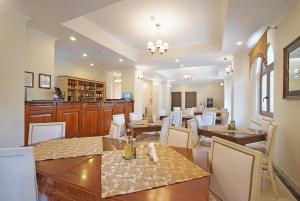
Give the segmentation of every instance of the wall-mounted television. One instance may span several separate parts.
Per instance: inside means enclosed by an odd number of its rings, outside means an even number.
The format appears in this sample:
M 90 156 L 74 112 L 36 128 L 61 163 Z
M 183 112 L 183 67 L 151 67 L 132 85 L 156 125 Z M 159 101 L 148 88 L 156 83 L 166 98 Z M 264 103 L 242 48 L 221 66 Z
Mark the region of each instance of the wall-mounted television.
M 123 99 L 126 100 L 132 100 L 132 93 L 130 92 L 124 92 L 123 95 Z

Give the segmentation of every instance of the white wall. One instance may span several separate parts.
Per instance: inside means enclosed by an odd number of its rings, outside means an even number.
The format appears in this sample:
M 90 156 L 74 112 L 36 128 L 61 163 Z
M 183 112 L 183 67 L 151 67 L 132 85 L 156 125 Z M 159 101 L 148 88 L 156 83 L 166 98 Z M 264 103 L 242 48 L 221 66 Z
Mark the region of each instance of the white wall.
M 75 65 L 71 63 L 59 60 L 55 60 L 55 70 L 54 72 L 55 76 L 64 75 L 76 77 L 80 78 L 106 82 L 106 70 L 108 69 L 99 67 L 83 66 Z
M 299 158 L 300 148 L 300 129 L 299 124 L 300 104 L 300 100 L 287 100 L 282 98 L 283 92 L 283 48 L 286 46 L 300 35 L 300 28 L 299 24 L 300 18 L 300 1 L 297 1 L 286 18 L 278 25 L 278 29 L 274 31 L 269 31 L 268 36 L 274 51 L 274 77 L 274 121 L 278 126 L 278 130 L 276 140 L 274 160 L 275 165 L 285 177 L 286 176 L 296 190 L 300 193 L 300 162 Z M 241 55 L 235 56 L 235 63 L 234 106 L 235 119 L 238 125 L 247 126 L 250 124 L 250 119 L 256 115 L 256 103 L 255 99 L 256 89 L 255 79 L 249 80 L 249 67 L 248 56 L 246 53 Z
M 0 92 L 1 96 L 0 101 L 0 129 L 1 127 L 0 136 L 0 147 L 13 147 L 22 146 L 24 143 L 24 71 L 27 64 L 26 55 L 26 31 L 25 22 L 12 16 L 6 14 L 0 11 L 0 87 Z
M 28 88 L 27 91 L 32 100 L 38 100 L 47 99 L 45 100 L 53 99 L 54 75 L 54 62 L 55 38 L 43 33 L 33 29 L 27 28 L 26 34 L 27 44 L 27 53 L 28 65 L 24 66 L 26 71 L 34 72 L 34 88 Z M 39 73 L 51 75 L 51 89 L 45 89 L 39 88 Z
M 142 86 L 142 90 L 143 96 L 142 94 L 143 99 L 142 104 L 143 112 L 145 112 L 145 108 L 147 108 L 147 112 L 148 114 L 152 114 L 152 87 L 153 89 L 152 85 L 153 85 L 151 80 L 143 80 Z
M 222 86 L 218 83 L 211 83 L 207 84 L 180 84 L 172 85 L 171 89 L 169 90 L 172 92 L 182 92 L 182 108 L 185 108 L 185 92 L 191 92 L 196 91 L 197 93 L 197 106 L 201 105 L 200 104 L 200 101 L 207 101 L 207 98 L 213 98 L 214 102 L 214 107 L 224 107 L 224 87 Z

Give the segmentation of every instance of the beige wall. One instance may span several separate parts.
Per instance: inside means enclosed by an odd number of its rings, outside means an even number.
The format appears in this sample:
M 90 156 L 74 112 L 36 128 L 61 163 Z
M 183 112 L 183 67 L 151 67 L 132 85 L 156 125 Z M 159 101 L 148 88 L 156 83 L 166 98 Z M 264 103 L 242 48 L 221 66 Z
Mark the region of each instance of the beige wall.
M 142 104 L 143 112 L 145 111 L 145 108 L 147 108 L 148 114 L 152 114 L 152 81 L 150 80 L 143 80 L 142 86 L 143 96 L 143 100 Z
M 197 93 L 197 106 L 199 106 L 201 100 L 206 102 L 207 98 L 213 98 L 214 102 L 214 107 L 224 107 L 224 87 L 219 84 L 215 83 L 211 83 L 209 84 L 180 84 L 172 85 L 171 89 L 169 90 L 172 92 L 182 92 L 182 108 L 185 108 L 185 92 L 189 92 L 196 91 Z
M 13 147 L 22 146 L 24 143 L 24 71 L 27 64 L 26 55 L 26 31 L 25 22 L 13 16 L 4 13 L 0 10 L 0 83 L 0 92 L 1 96 L 0 101 L 0 129 L 1 127 L 0 136 L 0 147 Z
M 107 74 L 107 69 L 98 67 L 84 66 L 75 65 L 68 62 L 57 60 L 55 60 L 55 73 L 54 71 L 55 76 L 64 75 L 70 76 L 87 79 L 106 82 L 106 76 L 107 78 L 106 72 Z
M 26 71 L 34 72 L 34 88 L 28 88 L 28 97 L 33 100 L 42 100 L 42 99 L 46 100 L 53 99 L 54 75 L 54 60 L 55 42 L 55 38 L 43 33 L 33 29 L 27 28 L 26 34 L 27 44 L 27 53 L 28 65 L 24 66 Z M 51 89 L 45 89 L 39 88 L 39 74 L 46 74 L 51 75 Z
M 299 24 L 300 18 L 300 3 L 298 0 L 286 18 L 278 25 L 278 30 L 268 32 L 269 39 L 274 50 L 274 55 L 275 59 L 274 64 L 274 73 L 275 77 L 274 82 L 274 120 L 278 127 L 275 149 L 274 162 L 279 169 L 288 179 L 296 190 L 300 193 L 300 162 L 299 158 L 300 148 L 300 129 L 299 124 L 300 104 L 300 100 L 287 100 L 282 98 L 283 90 L 283 70 L 282 66 L 283 62 L 283 48 L 300 35 L 300 28 Z M 247 53 L 246 53 L 235 56 L 235 62 L 234 103 L 235 119 L 238 125 L 249 126 L 251 118 L 257 115 L 256 108 L 257 108 L 255 99 L 256 91 L 256 86 L 255 79 L 249 80 L 249 66 Z

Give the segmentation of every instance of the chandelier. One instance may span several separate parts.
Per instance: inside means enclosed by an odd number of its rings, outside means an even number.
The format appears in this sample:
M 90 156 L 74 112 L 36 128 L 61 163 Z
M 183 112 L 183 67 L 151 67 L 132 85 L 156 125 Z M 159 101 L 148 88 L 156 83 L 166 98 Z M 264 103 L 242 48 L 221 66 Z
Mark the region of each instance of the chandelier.
M 184 78 L 184 80 L 192 80 L 192 76 L 189 74 L 187 74 L 183 76 Z
M 164 41 L 158 38 L 160 38 L 159 35 L 159 29 L 161 25 L 160 23 L 156 23 L 157 32 L 156 34 L 156 38 L 157 36 L 156 42 L 149 41 L 147 44 L 147 47 L 151 54 L 154 54 L 156 52 L 160 53 L 162 55 L 165 51 L 166 53 L 169 47 L 168 43 L 164 42 L 162 42 Z

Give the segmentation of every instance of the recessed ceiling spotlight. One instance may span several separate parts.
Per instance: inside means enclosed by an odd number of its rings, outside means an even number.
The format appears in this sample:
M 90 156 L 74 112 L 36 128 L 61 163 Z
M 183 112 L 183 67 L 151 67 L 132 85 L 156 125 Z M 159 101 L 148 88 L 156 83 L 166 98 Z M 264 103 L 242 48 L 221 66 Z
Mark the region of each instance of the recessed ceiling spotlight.
M 243 44 L 243 42 L 242 41 L 238 41 L 236 44 L 239 46 Z
M 70 36 L 69 40 L 70 39 L 72 41 L 76 41 L 76 38 L 74 36 Z
M 82 54 L 83 57 L 87 57 L 87 54 L 85 53 Z
M 223 82 L 219 84 L 222 86 L 225 84 Z
M 183 63 L 182 65 L 181 63 L 180 67 L 184 67 Z
M 123 62 L 123 59 L 121 58 L 120 57 L 119 62 Z
M 90 63 L 90 66 L 94 66 L 94 63 Z
M 175 59 L 176 64 L 177 63 L 181 61 L 179 59 Z

